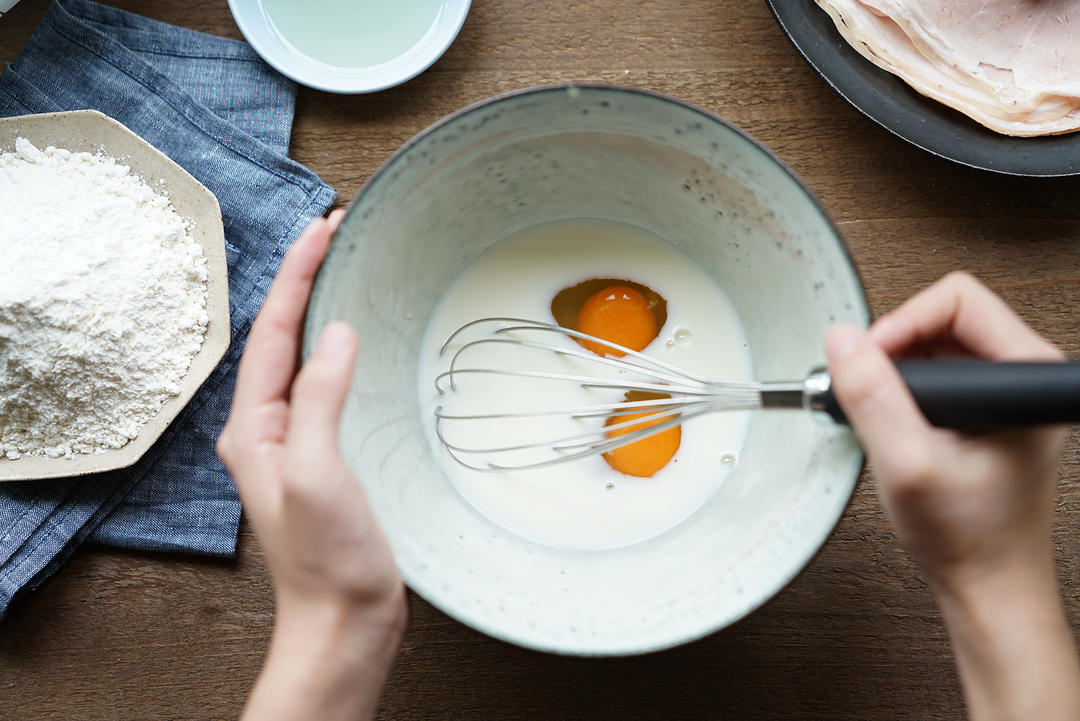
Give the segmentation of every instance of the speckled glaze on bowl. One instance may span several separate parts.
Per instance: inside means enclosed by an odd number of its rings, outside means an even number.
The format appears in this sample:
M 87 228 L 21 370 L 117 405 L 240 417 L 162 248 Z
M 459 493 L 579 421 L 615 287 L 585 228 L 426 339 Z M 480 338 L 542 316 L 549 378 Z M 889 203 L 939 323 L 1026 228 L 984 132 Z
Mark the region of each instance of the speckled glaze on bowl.
M 862 455 L 850 432 L 798 412 L 757 413 L 752 418 L 738 467 L 705 505 L 683 523 L 656 538 L 617 550 L 582 552 L 554 549 L 525 540 L 485 519 L 445 479 L 422 431 L 417 395 L 417 355 L 428 317 L 442 294 L 467 263 L 499 240 L 525 227 L 560 218 L 597 217 L 632 223 L 671 241 L 712 273 L 730 297 L 746 328 L 757 378 L 795 378 L 822 361 L 822 339 L 833 322 L 868 323 L 869 313 L 855 268 L 836 230 L 809 192 L 782 163 L 751 138 L 712 114 L 665 96 L 623 88 L 599 86 L 553 86 L 506 94 L 456 113 L 416 136 L 378 170 L 353 201 L 320 274 L 306 320 L 305 355 L 326 322 L 341 317 L 359 330 L 361 351 L 342 427 L 342 449 L 366 488 L 405 580 L 420 595 L 456 619 L 497 638 L 538 650 L 577 655 L 623 655 L 647 652 L 690 641 L 733 623 L 764 603 L 796 575 L 823 543 L 846 506 L 862 463 Z

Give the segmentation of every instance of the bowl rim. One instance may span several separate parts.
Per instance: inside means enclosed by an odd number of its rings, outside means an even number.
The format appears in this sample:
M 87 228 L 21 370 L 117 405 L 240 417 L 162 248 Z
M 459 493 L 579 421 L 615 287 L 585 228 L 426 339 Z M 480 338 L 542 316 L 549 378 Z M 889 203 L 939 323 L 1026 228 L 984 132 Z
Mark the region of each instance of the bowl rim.
M 533 86 L 505 92 L 478 101 L 442 117 L 407 140 L 396 150 L 368 177 L 345 207 L 344 223 L 356 209 L 359 201 L 383 175 L 389 172 L 400 158 L 426 137 L 463 118 L 492 106 L 518 97 L 574 90 L 619 92 L 647 97 L 681 106 L 736 133 L 784 171 L 816 209 L 839 244 L 842 255 L 855 281 L 861 307 L 869 321 L 873 319 L 863 280 L 846 241 L 824 206 L 799 176 L 769 148 L 735 124 L 696 104 L 653 90 L 608 83 L 580 83 L 571 81 Z M 432 606 L 464 625 L 495 639 L 519 647 L 569 657 L 621 657 L 638 656 L 666 650 L 695 642 L 745 620 L 772 601 L 798 578 L 819 555 L 849 509 L 865 469 L 865 455 L 859 448 L 859 464 L 849 493 L 839 513 L 820 544 L 784 579 L 771 592 L 744 606 L 728 620 L 704 625 L 696 631 L 658 643 L 622 648 L 609 647 L 591 651 L 556 644 L 526 643 L 475 616 L 463 617 L 442 601 L 427 583 L 398 567 L 404 583 Z M 333 265 L 329 254 L 316 275 L 311 298 L 305 316 L 301 353 L 305 361 L 312 353 L 319 329 L 315 327 L 312 313 L 319 288 Z M 335 245 L 332 241 L 329 253 L 334 253 Z
M 377 92 L 398 86 L 420 75 L 441 58 L 457 38 L 471 8 L 471 0 L 444 0 L 444 7 L 454 4 L 459 10 L 450 29 L 437 41 L 429 44 L 417 65 L 391 68 L 373 77 L 358 76 L 321 69 L 306 63 L 299 65 L 301 72 L 280 60 L 284 56 L 298 60 L 296 55 L 287 49 L 282 53 L 275 48 L 267 47 L 251 28 L 264 17 L 262 9 L 263 0 L 252 0 L 246 3 L 239 0 L 228 0 L 229 9 L 242 35 L 263 60 L 280 73 L 300 84 L 321 91 L 342 94 L 364 94 Z

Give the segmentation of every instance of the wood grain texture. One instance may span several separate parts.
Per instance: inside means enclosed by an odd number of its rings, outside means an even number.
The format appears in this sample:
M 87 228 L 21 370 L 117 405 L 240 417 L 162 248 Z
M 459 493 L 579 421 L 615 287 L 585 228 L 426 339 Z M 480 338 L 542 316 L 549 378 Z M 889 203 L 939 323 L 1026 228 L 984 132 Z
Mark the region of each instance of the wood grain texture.
M 875 313 L 885 312 L 953 268 L 971 269 L 1017 307 L 1024 318 L 1077 358 L 1080 350 L 1080 179 L 1029 180 L 973 171 L 930 156 L 893 137 L 853 110 L 807 67 L 776 26 L 763 3 L 740 0 L 645 1 L 613 0 L 476 0 L 461 35 L 442 60 L 414 81 L 377 95 L 349 97 L 300 90 L 292 154 L 336 187 L 343 205 L 380 163 L 406 139 L 447 113 L 494 94 L 535 84 L 568 80 L 616 82 L 671 93 L 729 118 L 773 149 L 806 181 L 837 221 L 855 257 Z M 899 549 L 873 490 L 869 468 L 833 536 L 803 574 L 758 613 L 731 628 L 671 652 L 617 660 L 566 659 L 520 650 L 467 629 L 413 595 L 410 629 L 381 703 L 380 719 L 427 719 L 956 719 L 963 713 L 950 649 L 931 596 L 906 554 Z M 43 589 L 19 602 L 0 627 L 0 719 L 211 719 L 236 717 L 261 663 L 272 623 L 272 594 L 259 546 L 244 523 L 235 563 L 84 547 Z M 1072 620 L 1080 621 L 1080 435 L 1071 433 L 1063 466 L 1056 535 L 1063 587 Z M 122 0 L 115 5 L 214 34 L 240 37 L 223 0 Z M 0 25 L 0 62 L 13 60 L 45 10 L 45 0 L 24 0 Z

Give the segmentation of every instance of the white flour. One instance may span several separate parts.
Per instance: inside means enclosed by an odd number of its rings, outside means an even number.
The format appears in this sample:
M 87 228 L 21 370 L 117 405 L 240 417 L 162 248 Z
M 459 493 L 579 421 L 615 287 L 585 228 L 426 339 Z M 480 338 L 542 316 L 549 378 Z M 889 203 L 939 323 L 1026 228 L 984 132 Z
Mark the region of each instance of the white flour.
M 53 148 L 40 150 L 20 137 L 14 152 L 0 154 L 0 455 L 13 459 L 25 454 L 55 456 L 104 451 L 127 443 L 179 388 L 179 384 L 203 341 L 207 324 L 206 258 L 167 199 L 111 158 Z

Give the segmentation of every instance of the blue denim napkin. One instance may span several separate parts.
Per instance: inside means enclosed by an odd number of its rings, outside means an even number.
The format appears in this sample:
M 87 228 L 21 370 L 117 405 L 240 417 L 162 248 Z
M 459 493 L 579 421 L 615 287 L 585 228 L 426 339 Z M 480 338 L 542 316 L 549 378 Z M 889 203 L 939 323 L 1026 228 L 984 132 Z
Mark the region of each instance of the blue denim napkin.
M 173 159 L 217 195 L 222 210 L 228 259 L 233 343 L 228 354 L 181 415 L 138 464 L 128 469 L 83 478 L 0 484 L 0 619 L 17 592 L 41 585 L 85 539 L 135 549 L 191 552 L 228 557 L 234 553 L 240 508 L 233 483 L 214 453 L 214 444 L 228 414 L 237 364 L 249 327 L 289 244 L 312 218 L 324 214 L 335 198 L 335 191 L 287 155 L 296 95 L 295 85 L 267 67 L 247 44 L 180 28 L 82 0 L 55 0 L 19 58 L 0 77 L 0 116 L 91 108 L 117 119 Z

